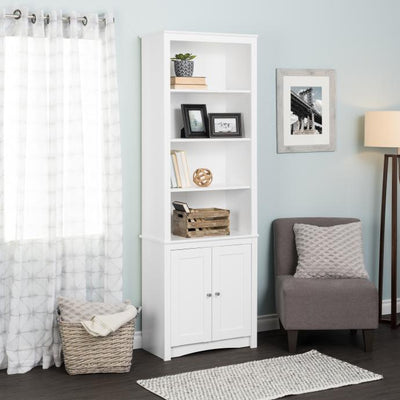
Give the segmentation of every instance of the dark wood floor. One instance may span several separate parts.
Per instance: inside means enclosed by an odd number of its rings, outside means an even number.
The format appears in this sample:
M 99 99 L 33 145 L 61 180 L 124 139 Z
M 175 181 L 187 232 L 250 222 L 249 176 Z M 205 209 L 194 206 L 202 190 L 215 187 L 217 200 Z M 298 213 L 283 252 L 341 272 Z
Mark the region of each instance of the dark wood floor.
M 129 374 L 107 374 L 75 376 L 69 376 L 63 368 L 52 368 L 48 370 L 37 368 L 26 374 L 8 376 L 4 371 L 0 371 L 0 400 L 7 400 L 47 400 L 51 399 L 64 400 L 104 399 L 113 400 L 160 399 L 136 384 L 136 380 L 237 363 L 279 356 L 287 354 L 285 336 L 279 331 L 260 333 L 258 349 L 247 349 L 219 350 L 194 354 L 164 362 L 158 358 L 142 350 L 134 350 L 134 366 Z M 400 329 L 392 331 L 387 325 L 382 325 L 376 334 L 374 351 L 370 353 L 363 353 L 360 331 L 356 336 L 351 336 L 347 331 L 314 332 L 299 334 L 299 352 L 315 349 L 326 354 L 341 359 L 383 375 L 384 379 L 380 381 L 290 397 L 297 400 L 313 399 L 324 400 L 359 399 L 400 400 Z

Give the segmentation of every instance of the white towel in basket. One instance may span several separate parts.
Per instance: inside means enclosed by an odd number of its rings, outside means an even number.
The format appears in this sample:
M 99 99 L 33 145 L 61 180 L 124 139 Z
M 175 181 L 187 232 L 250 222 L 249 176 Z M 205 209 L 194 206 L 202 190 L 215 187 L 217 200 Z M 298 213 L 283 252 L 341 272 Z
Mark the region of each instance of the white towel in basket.
M 117 330 L 123 325 L 131 320 L 136 317 L 138 310 L 132 305 L 128 305 L 125 311 L 113 314 L 103 315 L 97 315 L 93 316 L 90 320 L 82 321 L 81 322 L 82 325 L 89 334 L 93 336 L 106 336 L 113 332 Z

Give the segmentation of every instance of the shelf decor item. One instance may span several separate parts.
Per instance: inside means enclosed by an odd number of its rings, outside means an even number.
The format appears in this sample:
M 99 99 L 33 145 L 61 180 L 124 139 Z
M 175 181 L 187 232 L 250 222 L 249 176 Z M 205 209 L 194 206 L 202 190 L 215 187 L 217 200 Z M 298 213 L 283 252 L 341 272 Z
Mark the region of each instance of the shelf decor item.
M 392 329 L 397 328 L 400 324 L 400 317 L 397 311 L 397 289 L 398 281 L 397 276 L 398 272 L 397 261 L 398 248 L 397 237 L 398 202 L 397 198 L 398 184 L 398 164 L 400 160 L 400 155 L 395 153 L 384 155 L 383 178 L 381 209 L 380 242 L 379 259 L 379 321 L 382 322 L 390 323 Z M 364 146 L 368 147 L 400 148 L 400 111 L 370 111 L 365 114 L 365 119 Z M 388 178 L 389 160 L 391 163 L 391 267 L 391 294 L 390 315 L 383 315 L 382 308 L 383 292 L 384 270 L 385 236 L 386 202 Z
M 179 201 L 173 201 L 172 204 L 174 208 L 178 211 L 185 212 L 185 213 L 189 213 L 190 211 L 190 209 L 187 203 Z
M 204 77 L 192 77 L 194 76 L 189 77 L 181 76 L 183 77 L 175 76 L 171 76 L 170 82 L 171 84 L 171 89 L 186 89 L 205 90 L 209 87 L 206 83 L 206 78 Z
M 178 53 L 180 54 L 175 54 L 175 57 L 170 58 L 174 63 L 174 67 L 175 73 L 177 77 L 191 77 L 193 74 L 194 67 L 194 63 L 192 60 L 197 56 L 190 53 Z
M 182 138 L 205 138 L 209 137 L 208 121 L 206 105 L 204 104 L 182 104 L 181 107 L 182 114 L 184 126 L 181 131 Z
M 335 70 L 302 69 L 303 70 L 277 69 L 276 79 L 277 101 L 277 153 L 305 152 L 334 151 L 336 146 L 335 121 Z
M 241 126 L 241 113 L 209 113 L 210 129 L 210 137 L 242 137 Z
M 202 187 L 208 187 L 212 182 L 213 177 L 212 173 L 209 169 L 203 168 L 197 168 L 193 174 L 193 181 L 197 186 Z
M 190 209 L 189 213 L 181 211 L 173 210 L 172 219 L 172 234 L 188 238 L 195 237 L 211 236 L 226 235 L 230 235 L 230 219 L 229 221 L 230 210 L 214 208 L 206 208 L 202 209 Z
M 172 164 L 173 168 L 171 168 L 171 181 L 174 181 L 175 177 L 177 184 L 175 187 L 182 188 L 186 188 L 192 186 L 191 183 L 188 165 L 185 151 L 181 150 L 171 150 L 171 154 Z

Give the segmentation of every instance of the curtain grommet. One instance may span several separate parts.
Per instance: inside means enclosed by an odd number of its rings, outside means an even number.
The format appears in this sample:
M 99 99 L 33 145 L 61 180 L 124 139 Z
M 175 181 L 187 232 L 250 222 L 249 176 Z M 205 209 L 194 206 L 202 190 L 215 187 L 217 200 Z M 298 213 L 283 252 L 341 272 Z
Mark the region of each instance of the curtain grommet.
M 31 16 L 31 21 L 34 25 L 36 23 L 37 17 L 36 19 L 36 14 L 33 13 Z
M 22 14 L 21 10 L 17 9 L 15 10 L 14 10 L 13 14 L 15 17 L 13 18 L 17 20 L 21 18 Z
M 82 23 L 85 27 L 87 25 L 88 21 L 87 17 L 85 16 L 83 16 L 82 19 Z

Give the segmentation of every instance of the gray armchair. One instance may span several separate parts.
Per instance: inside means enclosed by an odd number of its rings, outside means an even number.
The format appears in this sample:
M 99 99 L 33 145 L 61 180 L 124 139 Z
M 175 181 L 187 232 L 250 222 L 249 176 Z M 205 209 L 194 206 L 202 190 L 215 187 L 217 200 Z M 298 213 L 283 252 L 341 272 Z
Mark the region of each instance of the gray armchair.
M 378 293 L 374 285 L 367 279 L 302 279 L 293 277 L 297 264 L 297 256 L 293 226 L 296 222 L 320 226 L 330 226 L 360 221 L 353 218 L 283 218 L 273 221 L 274 249 L 274 257 L 276 284 L 275 288 L 277 311 L 281 325 L 287 332 L 289 352 L 296 352 L 298 330 L 324 330 L 349 329 L 354 333 L 359 329 L 363 330 L 364 346 L 365 351 L 371 351 L 373 343 L 373 332 L 378 326 Z

